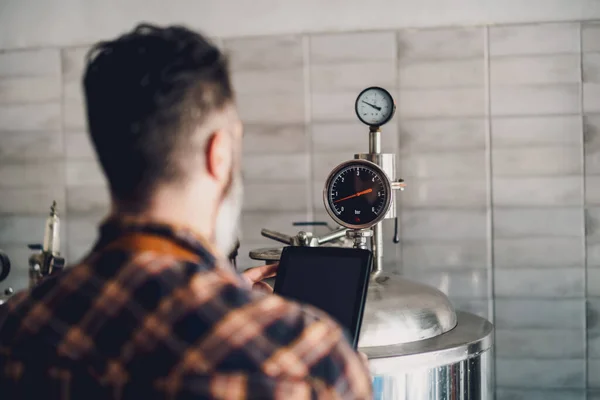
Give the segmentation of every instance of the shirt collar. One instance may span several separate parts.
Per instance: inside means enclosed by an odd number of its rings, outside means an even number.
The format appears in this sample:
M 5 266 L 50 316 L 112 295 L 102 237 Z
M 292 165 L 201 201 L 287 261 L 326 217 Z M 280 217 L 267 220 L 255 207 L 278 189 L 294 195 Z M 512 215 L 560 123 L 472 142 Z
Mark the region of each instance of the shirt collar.
M 189 227 L 183 226 L 179 226 L 154 219 L 128 215 L 110 216 L 102 222 L 99 228 L 99 239 L 94 250 L 98 250 L 122 236 L 127 234 L 136 233 L 143 233 L 161 237 L 166 240 L 170 240 L 183 247 L 194 252 L 204 259 L 212 261 L 222 257 L 220 253 L 212 243 Z

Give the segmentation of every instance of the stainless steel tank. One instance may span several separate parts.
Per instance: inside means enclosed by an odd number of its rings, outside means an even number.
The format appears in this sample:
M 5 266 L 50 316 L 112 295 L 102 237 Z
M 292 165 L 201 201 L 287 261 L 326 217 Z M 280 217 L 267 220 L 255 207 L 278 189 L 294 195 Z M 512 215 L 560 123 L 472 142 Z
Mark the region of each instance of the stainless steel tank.
M 368 356 L 372 375 L 375 400 L 484 400 L 493 399 L 493 359 L 492 355 L 493 325 L 487 320 L 467 312 L 456 311 L 445 294 L 434 288 L 404 279 L 400 276 L 383 272 L 373 277 L 369 285 L 366 307 L 359 342 L 359 349 Z M 257 249 L 249 254 L 251 258 L 271 263 L 279 260 L 282 248 Z
M 396 275 L 380 275 L 371 281 L 358 348 L 368 356 L 373 382 L 375 400 L 476 400 L 493 399 L 493 359 L 492 355 L 493 325 L 488 321 L 470 313 L 455 311 L 447 297 L 441 292 L 431 287 L 406 280 Z

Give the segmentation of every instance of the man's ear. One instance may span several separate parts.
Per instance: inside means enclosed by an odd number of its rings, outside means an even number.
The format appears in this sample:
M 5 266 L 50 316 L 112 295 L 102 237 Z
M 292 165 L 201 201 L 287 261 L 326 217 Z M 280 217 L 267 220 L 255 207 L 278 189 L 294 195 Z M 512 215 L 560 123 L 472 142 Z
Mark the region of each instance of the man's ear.
M 230 135 L 223 131 L 215 131 L 210 137 L 207 143 L 205 156 L 206 164 L 206 169 L 212 178 L 220 182 L 226 182 L 229 178 L 233 160 L 232 159 L 232 141 Z

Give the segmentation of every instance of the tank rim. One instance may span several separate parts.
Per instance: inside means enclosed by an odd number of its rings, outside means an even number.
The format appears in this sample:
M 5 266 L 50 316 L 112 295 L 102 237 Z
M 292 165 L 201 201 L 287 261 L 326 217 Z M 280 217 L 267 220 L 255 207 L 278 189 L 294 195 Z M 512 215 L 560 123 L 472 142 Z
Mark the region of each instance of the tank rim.
M 493 342 L 494 327 L 492 323 L 482 317 L 463 311 L 456 311 L 458 324 L 453 329 L 434 337 L 420 341 L 386 346 L 359 347 L 360 351 L 366 354 L 369 359 L 376 362 L 383 368 L 389 364 L 399 364 L 398 367 L 408 366 L 413 367 L 421 364 L 432 365 L 443 365 L 475 357 L 491 349 Z

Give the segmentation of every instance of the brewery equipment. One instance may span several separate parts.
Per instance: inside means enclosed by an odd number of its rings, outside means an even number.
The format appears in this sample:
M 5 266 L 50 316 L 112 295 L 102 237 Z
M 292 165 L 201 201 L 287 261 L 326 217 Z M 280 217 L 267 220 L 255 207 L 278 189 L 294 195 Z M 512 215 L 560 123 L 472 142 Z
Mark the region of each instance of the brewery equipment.
M 9 258 L 7 254 L 0 249 L 0 283 L 6 280 L 10 273 L 11 269 L 11 263 Z M 0 294 L 0 304 L 4 303 L 5 299 L 14 293 L 13 288 L 9 287 L 4 290 L 4 292 Z
M 60 256 L 60 220 L 57 213 L 57 203 L 54 201 L 50 209 L 50 213 L 46 220 L 43 244 L 32 244 L 28 245 L 29 249 L 36 251 L 29 259 L 29 269 L 30 287 L 34 286 L 43 278 L 59 271 L 63 269 L 65 265 L 65 259 Z
M 298 246 L 306 246 L 310 247 L 319 246 L 327 246 L 352 247 L 353 243 L 346 240 L 346 235 L 347 229 L 342 227 L 331 229 L 326 223 L 320 222 L 295 222 L 293 226 L 306 226 L 310 225 L 321 226 L 328 226 L 331 231 L 322 236 L 318 237 L 311 232 L 304 231 L 299 231 L 296 235 L 292 236 L 271 230 L 262 228 L 261 233 L 262 236 L 287 245 Z M 263 248 L 252 250 L 249 255 L 251 259 L 266 261 L 269 264 L 279 261 L 283 247 L 276 247 L 274 248 Z
M 373 253 L 373 266 L 358 348 L 368 356 L 373 379 L 375 399 L 422 400 L 450 399 L 455 400 L 484 400 L 493 398 L 492 359 L 493 325 L 485 319 L 469 313 L 456 311 L 446 295 L 434 288 L 404 279 L 383 269 L 383 239 L 382 220 L 393 219 L 396 225 L 395 244 L 399 241 L 397 237 L 396 191 L 404 189 L 405 185 L 401 179 L 396 179 L 395 154 L 381 154 L 381 126 L 390 121 L 395 111 L 395 103 L 390 93 L 383 88 L 370 87 L 360 93 L 355 104 L 355 112 L 359 119 L 369 127 L 369 153 L 360 154 L 334 168 L 325 183 L 323 194 L 325 208 L 333 220 L 342 227 L 321 238 L 316 238 L 304 231 L 293 237 L 264 229 L 262 235 L 285 244 L 295 246 L 315 246 L 343 236 L 355 247 L 370 248 Z M 281 248 L 254 250 L 249 257 L 276 263 L 281 254 Z
M 58 216 L 56 202 L 54 201 L 50 209 L 50 213 L 46 220 L 44 233 L 43 244 L 32 244 L 28 245 L 29 249 L 35 251 L 29 258 L 28 262 L 29 266 L 29 288 L 33 287 L 43 278 L 59 271 L 63 269 L 65 265 L 65 260 L 60 254 L 60 220 Z M 7 255 L 0 251 L 0 282 L 6 279 L 10 271 L 11 264 Z M 10 287 L 3 292 L 3 298 L 0 298 L 0 304 L 4 303 L 5 299 L 12 295 L 15 291 Z

